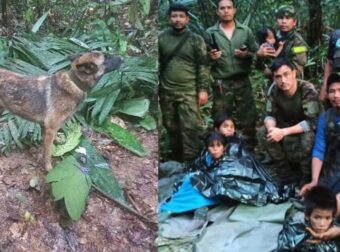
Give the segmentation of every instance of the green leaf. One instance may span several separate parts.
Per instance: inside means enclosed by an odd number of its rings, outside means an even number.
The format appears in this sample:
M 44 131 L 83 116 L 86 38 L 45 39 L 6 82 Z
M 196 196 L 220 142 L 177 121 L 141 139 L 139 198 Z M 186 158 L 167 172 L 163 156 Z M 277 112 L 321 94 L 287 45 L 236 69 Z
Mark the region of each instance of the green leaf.
M 49 11 L 48 11 L 44 13 L 37 21 L 33 26 L 31 31 L 34 33 L 36 33 L 39 29 L 47 17 L 49 13 Z
M 151 6 L 151 1 L 149 0 L 139 0 L 139 1 L 142 6 L 144 15 L 149 15 Z
M 113 124 L 107 121 L 106 121 L 102 127 L 96 127 L 95 130 L 99 132 L 105 132 L 119 144 L 128 150 L 142 157 L 145 156 L 145 151 L 143 147 L 139 141 L 135 136 L 125 129 L 119 126 L 120 125 Z
M 80 139 L 82 134 L 81 130 L 81 126 L 78 124 L 74 124 L 74 127 L 67 131 L 66 138 L 66 142 L 63 144 L 53 144 L 52 149 L 52 156 L 57 157 L 57 156 L 61 156 L 68 152 L 72 150 L 80 143 Z
M 142 97 L 140 98 L 136 98 L 120 102 L 120 103 L 116 105 L 118 109 L 119 112 L 129 115 L 139 117 L 144 117 L 147 112 L 149 108 L 150 102 L 148 99 Z
M 120 90 L 116 90 L 116 91 L 110 94 L 110 96 L 106 97 L 104 104 L 100 113 L 98 121 L 99 125 L 101 125 L 107 117 L 111 110 L 120 92 Z
M 15 124 L 12 120 L 8 120 L 8 124 L 11 135 L 13 139 L 17 146 L 21 149 L 23 149 L 23 145 L 20 141 L 19 138 L 19 132 L 16 125 Z
M 67 211 L 70 216 L 73 220 L 79 220 L 83 212 L 84 212 L 87 199 L 91 185 L 91 180 L 88 174 L 82 172 L 79 168 L 79 164 L 73 156 L 69 156 L 63 160 L 49 172 L 46 178 L 46 181 L 52 184 L 52 193 L 55 199 L 55 200 L 59 200 L 64 199 Z
M 118 182 L 113 175 L 111 167 L 109 165 L 96 149 L 95 149 L 91 143 L 88 139 L 83 139 L 79 146 L 85 148 L 86 152 L 86 162 L 85 166 L 90 169 L 89 175 L 93 184 L 100 188 L 100 189 L 119 201 L 125 202 L 124 193 Z
M 147 115 L 138 123 L 139 125 L 140 126 L 147 130 L 152 130 L 156 129 L 157 126 L 156 121 L 151 115 Z

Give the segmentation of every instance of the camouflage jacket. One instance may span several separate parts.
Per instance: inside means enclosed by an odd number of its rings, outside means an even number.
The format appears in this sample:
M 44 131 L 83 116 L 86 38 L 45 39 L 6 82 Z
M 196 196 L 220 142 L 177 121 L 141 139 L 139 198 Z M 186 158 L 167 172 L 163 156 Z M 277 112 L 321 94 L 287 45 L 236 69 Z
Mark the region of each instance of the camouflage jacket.
M 303 79 L 303 68 L 304 66 L 307 62 L 307 58 L 308 46 L 300 34 L 295 31 L 293 31 L 283 36 L 278 30 L 277 35 L 277 36 L 280 41 L 284 41 L 284 45 L 283 49 L 279 55 L 278 54 L 278 58 L 283 57 L 284 57 L 288 59 L 293 63 L 296 68 L 298 72 L 298 76 Z
M 266 105 L 266 112 L 267 116 L 275 118 L 278 127 L 289 127 L 297 124 L 303 122 L 301 121 L 306 121 L 310 130 L 315 130 L 319 113 L 320 113 L 320 106 L 317 92 L 313 84 L 302 80 L 298 80 L 297 84 L 298 86 L 297 90 L 293 97 L 288 97 L 276 86 L 278 85 L 273 85 L 268 95 Z
M 175 57 L 170 60 L 166 67 L 162 66 L 162 60 L 170 54 L 171 54 L 178 44 L 181 41 L 185 34 L 189 32 L 188 30 L 181 34 L 174 33 L 173 29 L 169 28 L 161 33 L 158 40 L 159 48 L 160 70 L 160 88 L 162 91 L 171 92 L 175 91 L 179 92 L 183 92 L 187 94 L 195 94 L 199 91 L 207 91 L 209 84 L 209 66 L 207 58 L 207 52 L 205 43 L 202 37 L 192 32 L 191 35 L 178 52 L 176 52 Z
M 254 57 L 258 49 L 258 45 L 252 32 L 250 28 L 242 24 L 235 20 L 235 29 L 231 38 L 230 41 L 219 27 L 220 23 L 218 22 L 213 26 L 207 29 L 205 37 L 207 44 L 209 51 L 212 43 L 212 34 L 214 34 L 219 48 L 222 53 L 221 57 L 217 60 L 212 62 L 211 75 L 216 79 L 223 79 L 230 78 L 235 75 L 244 74 L 249 74 L 251 70 L 251 65 Z M 243 45 L 247 46 L 249 55 L 249 57 L 245 58 L 239 58 L 234 56 L 235 49 L 240 49 Z

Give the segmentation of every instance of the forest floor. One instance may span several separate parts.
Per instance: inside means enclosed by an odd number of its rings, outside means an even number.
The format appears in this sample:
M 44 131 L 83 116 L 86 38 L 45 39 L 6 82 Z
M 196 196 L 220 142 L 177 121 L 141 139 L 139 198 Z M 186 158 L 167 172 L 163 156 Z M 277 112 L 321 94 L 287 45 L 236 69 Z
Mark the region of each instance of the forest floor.
M 46 172 L 37 160 L 41 158 L 42 146 L 34 146 L 21 151 L 13 151 L 9 155 L 0 157 L 0 228 L 1 232 L 0 241 L 0 251 L 121 251 L 131 251 L 135 252 L 156 251 L 154 241 L 157 234 L 157 226 L 143 222 L 138 218 L 116 204 L 95 191 L 91 189 L 86 209 L 80 220 L 76 222 L 66 221 L 61 209 L 53 200 L 50 186 L 44 182 Z M 91 134 L 91 139 L 94 145 L 110 164 L 114 175 L 124 190 L 131 207 L 135 209 L 153 222 L 157 224 L 158 148 L 158 138 L 157 131 L 148 132 L 141 129 L 131 129 L 143 145 L 147 153 L 145 157 L 141 158 L 124 149 L 103 135 L 95 133 Z M 29 181 L 35 176 L 39 177 L 40 191 L 30 188 Z M 26 221 L 25 216 L 26 211 L 34 216 L 35 221 Z M 54 159 L 54 163 L 58 160 Z

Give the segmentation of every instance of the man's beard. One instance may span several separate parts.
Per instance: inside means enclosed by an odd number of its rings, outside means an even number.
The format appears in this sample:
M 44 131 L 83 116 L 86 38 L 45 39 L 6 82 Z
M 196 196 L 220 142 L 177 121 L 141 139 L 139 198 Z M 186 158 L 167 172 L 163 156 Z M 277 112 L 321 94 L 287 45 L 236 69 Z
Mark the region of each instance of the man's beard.
M 179 33 L 183 32 L 186 28 L 186 26 L 185 26 L 181 28 L 177 28 L 173 26 L 172 25 L 173 30 L 177 33 Z

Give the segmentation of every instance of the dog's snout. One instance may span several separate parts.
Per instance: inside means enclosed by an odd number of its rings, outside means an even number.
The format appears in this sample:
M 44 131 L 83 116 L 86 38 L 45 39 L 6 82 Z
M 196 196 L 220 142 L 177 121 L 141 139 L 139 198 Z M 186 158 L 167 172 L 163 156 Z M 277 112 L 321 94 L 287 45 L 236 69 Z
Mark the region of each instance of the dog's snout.
M 109 72 L 119 68 L 122 63 L 123 63 L 123 59 L 121 57 L 109 56 L 106 55 L 105 57 L 105 61 L 104 63 L 106 67 L 106 72 Z

